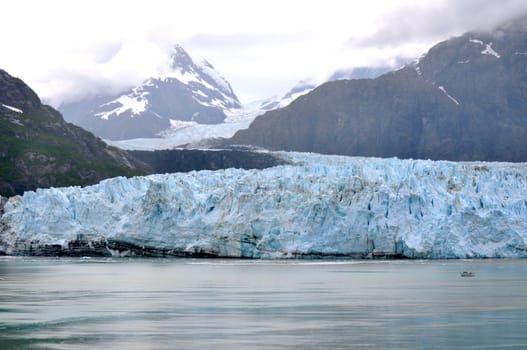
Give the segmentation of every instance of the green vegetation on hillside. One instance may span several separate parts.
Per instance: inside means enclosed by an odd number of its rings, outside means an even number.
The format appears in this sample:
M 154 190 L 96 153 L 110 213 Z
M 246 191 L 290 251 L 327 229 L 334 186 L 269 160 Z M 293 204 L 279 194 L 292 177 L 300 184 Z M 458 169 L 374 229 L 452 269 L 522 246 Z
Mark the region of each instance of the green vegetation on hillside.
M 60 113 L 48 106 L 42 105 L 34 92 L 21 81 L 0 70 L 0 196 L 10 196 L 43 187 L 54 187 L 76 185 L 90 185 L 108 177 L 142 175 L 148 172 L 147 166 L 132 157 L 122 150 L 108 146 L 104 142 L 85 130 L 64 121 Z M 22 113 L 15 111 L 13 107 L 22 111 Z

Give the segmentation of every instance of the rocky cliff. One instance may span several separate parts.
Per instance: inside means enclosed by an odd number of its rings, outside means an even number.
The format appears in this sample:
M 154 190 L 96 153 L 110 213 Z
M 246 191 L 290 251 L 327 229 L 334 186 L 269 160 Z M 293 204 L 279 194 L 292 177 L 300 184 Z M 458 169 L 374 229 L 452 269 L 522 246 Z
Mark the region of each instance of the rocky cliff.
M 286 164 L 287 162 L 271 153 L 242 149 L 208 150 L 186 149 L 177 149 L 173 150 L 143 151 L 129 151 L 128 153 L 137 159 L 142 161 L 150 166 L 154 173 L 165 173 L 184 172 L 204 170 L 215 170 L 231 168 L 246 169 L 262 169 L 280 165 Z

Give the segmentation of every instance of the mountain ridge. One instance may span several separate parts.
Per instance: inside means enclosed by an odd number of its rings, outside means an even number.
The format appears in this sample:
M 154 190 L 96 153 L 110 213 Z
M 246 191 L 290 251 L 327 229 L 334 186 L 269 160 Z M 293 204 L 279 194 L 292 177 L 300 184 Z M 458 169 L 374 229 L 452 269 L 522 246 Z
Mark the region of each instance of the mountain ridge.
M 110 147 L 90 133 L 72 124 L 65 122 L 59 112 L 47 105 L 43 105 L 35 92 L 21 80 L 10 75 L 5 71 L 0 69 L 0 196 L 10 196 L 41 187 L 80 185 L 94 184 L 105 178 L 117 176 L 128 176 L 148 174 L 148 166 L 130 156 L 125 152 L 114 147 Z
M 491 33 L 470 32 L 435 45 L 421 59 L 398 70 L 387 73 L 375 79 L 344 80 L 325 83 L 280 110 L 271 111 L 255 119 L 248 129 L 238 131 L 227 144 L 245 144 L 277 150 L 303 151 L 345 155 L 456 160 L 478 160 L 527 161 L 527 76 L 525 71 L 527 56 L 520 53 L 527 52 L 527 19 L 523 18 L 497 28 Z

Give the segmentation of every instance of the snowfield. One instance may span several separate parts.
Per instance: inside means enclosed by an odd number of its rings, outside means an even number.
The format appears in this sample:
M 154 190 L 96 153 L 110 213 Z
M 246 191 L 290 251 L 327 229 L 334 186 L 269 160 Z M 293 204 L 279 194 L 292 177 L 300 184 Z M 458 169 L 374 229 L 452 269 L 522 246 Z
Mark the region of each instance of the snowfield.
M 40 254 L 52 245 L 63 252 L 73 248 L 72 242 L 89 249 L 101 249 L 109 255 L 168 255 L 267 258 L 286 258 L 302 256 L 398 257 L 427 258 L 527 257 L 527 164 L 497 163 L 461 163 L 441 161 L 361 158 L 278 152 L 296 164 L 260 170 L 233 169 L 109 179 L 93 186 L 43 189 L 10 198 L 4 206 L 0 221 L 0 252 L 8 254 Z

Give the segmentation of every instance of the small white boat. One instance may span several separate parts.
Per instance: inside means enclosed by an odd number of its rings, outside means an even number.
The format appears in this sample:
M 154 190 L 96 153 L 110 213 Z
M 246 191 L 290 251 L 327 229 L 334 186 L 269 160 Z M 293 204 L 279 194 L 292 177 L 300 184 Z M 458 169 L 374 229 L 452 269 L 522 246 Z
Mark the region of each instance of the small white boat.
M 461 277 L 475 277 L 475 273 L 471 271 L 464 271 L 460 273 Z

